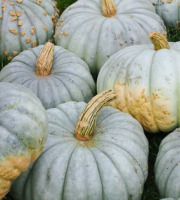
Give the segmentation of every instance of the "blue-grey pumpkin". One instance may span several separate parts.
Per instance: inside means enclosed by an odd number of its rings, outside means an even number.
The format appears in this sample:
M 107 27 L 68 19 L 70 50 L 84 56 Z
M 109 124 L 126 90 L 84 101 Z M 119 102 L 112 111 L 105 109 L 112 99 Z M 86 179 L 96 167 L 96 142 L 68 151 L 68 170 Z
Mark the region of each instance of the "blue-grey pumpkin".
M 96 77 L 100 69 L 107 59 L 113 54 L 124 47 L 139 44 L 149 43 L 148 35 L 151 31 L 155 31 L 165 33 L 165 27 L 161 18 L 156 14 L 152 5 L 148 1 L 142 0 L 93 0 L 79 0 L 68 7 L 62 14 L 57 24 L 55 32 L 55 43 L 75 53 L 83 59 L 88 65 L 93 76 Z
M 142 126 L 133 118 L 129 114 L 123 113 L 118 110 L 108 106 L 99 111 L 105 104 L 115 97 L 114 92 L 108 90 L 96 96 L 87 104 L 83 102 L 68 102 L 60 105 L 56 108 L 49 109 L 47 110 L 49 121 L 49 134 L 45 149 L 37 161 L 31 166 L 27 172 L 23 173 L 21 177 L 16 180 L 13 185 L 11 190 L 11 194 L 15 200 L 83 200 L 87 199 L 92 200 L 131 200 L 140 200 L 144 183 L 147 177 L 148 147 L 148 142 L 143 132 Z
M 36 46 L 41 44 L 45 44 L 48 40 L 52 40 L 54 29 L 55 23 L 57 19 L 58 13 L 56 6 L 56 1 L 52 0 L 0 0 L 0 69 L 22 51 Z
M 0 81 L 17 83 L 25 86 L 31 89 L 34 93 L 39 98 L 46 109 L 55 107 L 61 103 L 69 101 L 83 101 L 87 102 L 94 96 L 95 92 L 95 83 L 90 72 L 89 68 L 86 63 L 74 54 L 60 47 L 48 42 L 46 45 L 41 45 L 32 49 L 24 51 L 19 55 L 14 58 L 8 65 L 4 67 L 0 73 Z
M 11 185 L 11 182 L 19 176 L 21 172 L 25 171 L 29 167 L 30 163 L 34 161 L 42 152 L 47 138 L 48 132 L 48 121 L 47 114 L 39 99 L 28 89 L 25 87 L 17 84 L 7 83 L 0 83 L 0 199 L 2 199 L 9 190 Z

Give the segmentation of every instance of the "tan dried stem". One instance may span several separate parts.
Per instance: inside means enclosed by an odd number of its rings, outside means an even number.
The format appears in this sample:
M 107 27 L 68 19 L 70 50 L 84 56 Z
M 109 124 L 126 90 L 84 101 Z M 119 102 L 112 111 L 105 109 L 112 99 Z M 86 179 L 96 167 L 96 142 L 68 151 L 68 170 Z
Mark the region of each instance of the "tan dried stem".
M 50 42 L 47 42 L 42 49 L 39 54 L 37 58 L 36 65 L 36 72 L 37 76 L 43 77 L 48 76 L 51 72 L 53 61 L 54 48 L 54 44 Z
M 102 0 L 102 14 L 106 17 L 113 17 L 116 15 L 117 9 L 116 11 L 116 6 L 114 2 L 114 0 Z
M 167 38 L 164 34 L 153 31 L 153 32 L 150 33 L 148 37 L 149 37 L 149 38 L 152 42 L 154 46 L 154 50 L 166 49 L 170 49 Z
M 94 129 L 96 125 L 97 116 L 100 110 L 110 102 L 117 98 L 117 96 L 114 91 L 113 91 L 110 89 L 100 93 L 91 99 L 91 100 L 87 105 L 83 112 L 81 114 L 76 125 L 74 133 L 76 138 L 76 139 L 84 141 L 90 140 L 91 139 L 93 135 Z

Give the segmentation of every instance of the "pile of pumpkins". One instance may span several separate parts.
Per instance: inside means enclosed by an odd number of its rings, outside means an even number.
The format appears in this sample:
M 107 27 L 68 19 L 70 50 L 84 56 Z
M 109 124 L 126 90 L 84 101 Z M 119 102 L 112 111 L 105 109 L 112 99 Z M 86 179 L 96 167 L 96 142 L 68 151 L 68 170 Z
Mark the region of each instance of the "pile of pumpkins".
M 13 200 L 140 200 L 148 174 L 148 166 L 149 144 L 144 132 L 155 133 L 160 132 L 169 134 L 161 142 L 155 164 L 155 180 L 161 196 L 165 200 L 174 200 L 180 198 L 180 127 L 180 61 L 180 42 L 167 42 L 166 26 L 172 26 L 178 29 L 179 22 L 178 15 L 167 21 L 166 11 L 171 7 L 179 13 L 180 1 L 166 0 L 161 1 L 135 0 L 79 0 L 68 7 L 61 15 L 54 0 L 0 0 L 0 145 L 0 199 L 3 199 L 8 192 Z

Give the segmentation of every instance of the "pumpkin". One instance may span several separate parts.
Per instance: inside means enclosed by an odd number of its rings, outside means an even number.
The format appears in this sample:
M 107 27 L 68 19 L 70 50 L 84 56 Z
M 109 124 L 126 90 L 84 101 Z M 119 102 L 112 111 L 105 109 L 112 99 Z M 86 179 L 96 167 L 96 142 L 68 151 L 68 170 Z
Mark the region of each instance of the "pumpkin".
M 60 105 L 56 108 L 52 108 L 47 110 L 49 121 L 49 134 L 45 149 L 37 161 L 33 163 L 27 172 L 23 173 L 21 177 L 14 182 L 11 190 L 11 194 L 15 200 L 42 200 L 46 199 L 53 200 L 83 200 L 87 199 L 92 200 L 126 200 L 128 199 L 139 200 L 142 194 L 144 181 L 146 180 L 147 174 L 148 142 L 143 132 L 142 126 L 133 118 L 129 114 L 123 113 L 116 109 L 109 107 L 109 106 L 102 108 L 106 103 L 115 98 L 115 94 L 111 90 L 107 90 L 96 96 L 87 104 L 83 102 L 68 102 Z
M 179 200 L 180 196 L 180 145 L 180 128 L 177 128 L 163 139 L 160 144 L 159 149 L 155 163 L 155 179 L 159 192 L 162 197 L 170 198 L 177 198 L 177 200 Z
M 172 27 L 178 29 L 180 29 L 180 14 L 179 16 L 180 10 L 180 0 L 149 0 L 154 6 L 156 11 L 164 21 L 165 25 L 168 27 Z
M 165 28 L 163 22 L 155 12 L 152 5 L 148 2 L 143 0 L 129 0 L 125 1 L 121 0 L 101 0 L 91 0 L 79 0 L 68 7 L 62 14 L 57 24 L 55 32 L 55 43 L 75 53 L 87 63 L 93 76 L 96 77 L 100 69 L 107 59 L 113 54 L 124 47 L 137 44 L 148 43 L 148 33 L 154 30 L 165 33 Z
M 40 101 L 31 91 L 23 86 L 17 84 L 7 83 L 0 83 L 0 148 L 0 199 L 2 199 L 8 191 L 11 185 L 11 182 L 19 176 L 21 172 L 26 171 L 31 162 L 32 162 L 42 153 L 47 137 L 48 128 L 47 127 L 48 121 L 47 114 Z
M 166 37 L 160 33 L 152 32 L 149 36 L 154 45 L 135 45 L 121 50 L 114 55 L 105 63 L 100 72 L 97 81 L 97 89 L 98 93 L 109 88 L 114 89 L 118 96 L 117 100 L 111 105 L 117 108 L 124 112 L 128 112 L 139 121 L 146 131 L 155 133 L 158 132 L 169 132 L 180 126 L 180 113 L 179 111 L 180 103 L 178 94 L 180 86 L 178 80 L 180 75 L 179 67 L 180 69 L 180 42 L 168 44 Z M 169 50 L 169 45 L 171 46 Z
M 0 0 L 0 60 L 0 69 L 6 64 L 15 56 L 19 54 L 22 50 L 28 49 L 37 45 L 46 43 L 46 41 L 51 40 L 53 35 L 54 29 L 53 21 L 57 21 L 58 11 L 56 8 L 56 2 L 53 0 Z
M 24 51 L 19 55 L 14 58 L 8 65 L 4 67 L 0 73 L 0 81 L 17 83 L 25 86 L 31 89 L 34 93 L 41 101 L 43 105 L 46 109 L 55 107 L 61 103 L 69 101 L 83 101 L 87 102 L 94 96 L 95 92 L 95 84 L 88 67 L 87 64 L 74 54 L 60 47 L 48 42 L 45 46 L 41 45 L 32 49 Z

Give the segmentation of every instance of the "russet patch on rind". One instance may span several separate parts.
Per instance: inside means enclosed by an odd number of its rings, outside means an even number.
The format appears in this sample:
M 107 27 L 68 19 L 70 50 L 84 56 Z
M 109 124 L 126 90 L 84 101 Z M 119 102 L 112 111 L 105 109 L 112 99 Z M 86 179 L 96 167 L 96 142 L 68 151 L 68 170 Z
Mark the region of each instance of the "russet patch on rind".
M 30 164 L 30 160 L 32 159 L 25 154 L 23 154 L 18 156 L 16 155 L 10 155 L 4 158 L 0 163 L 0 199 L 4 197 L 8 191 L 11 184 L 11 181 L 18 177 L 19 176 L 21 172 L 26 170 Z
M 42 141 L 41 141 L 39 142 L 43 144 L 42 145 L 40 149 L 31 149 L 28 154 L 22 154 L 18 156 L 16 155 L 10 155 L 5 157 L 0 163 L 0 200 L 6 195 L 11 185 L 11 182 L 15 179 L 24 171 L 26 171 L 30 164 L 37 159 L 42 152 L 44 148 L 44 145 Z M 42 138 L 40 139 L 42 140 Z M 31 156 L 28 156 L 29 155 Z
M 123 83 L 117 82 L 116 83 L 114 88 L 116 95 L 117 93 L 118 97 L 115 101 L 111 103 L 111 106 L 115 107 L 124 112 L 125 112 L 129 113 L 139 121 L 142 125 L 146 131 L 153 132 L 157 132 L 160 130 L 158 129 L 165 130 L 170 129 L 175 126 L 176 120 L 172 113 L 172 106 L 170 100 L 169 100 L 165 97 L 163 95 L 160 91 L 160 90 L 152 92 L 149 96 L 147 93 L 144 86 L 135 85 L 133 88 L 129 88 L 129 86 Z

